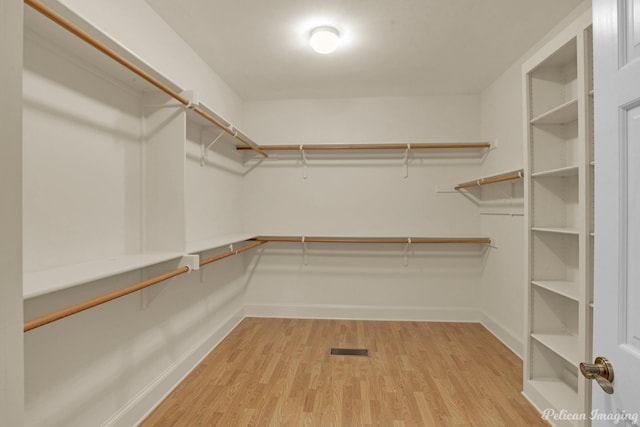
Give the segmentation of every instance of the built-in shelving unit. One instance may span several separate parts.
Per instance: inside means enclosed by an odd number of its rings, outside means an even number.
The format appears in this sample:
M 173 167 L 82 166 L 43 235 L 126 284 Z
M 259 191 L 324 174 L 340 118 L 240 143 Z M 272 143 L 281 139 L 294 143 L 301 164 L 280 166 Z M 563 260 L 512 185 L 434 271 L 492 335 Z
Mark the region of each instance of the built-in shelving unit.
M 588 414 L 590 403 L 590 384 L 579 374 L 578 363 L 591 359 L 591 276 L 593 271 L 591 251 L 592 211 L 589 207 L 593 199 L 592 154 L 593 105 L 591 67 L 591 21 L 590 12 L 583 15 L 523 65 L 525 104 L 526 176 L 525 189 L 525 207 L 527 230 L 526 287 L 527 285 L 524 379 L 524 393 L 538 409 L 550 408 Z M 586 425 L 587 421 L 560 421 L 558 425 Z

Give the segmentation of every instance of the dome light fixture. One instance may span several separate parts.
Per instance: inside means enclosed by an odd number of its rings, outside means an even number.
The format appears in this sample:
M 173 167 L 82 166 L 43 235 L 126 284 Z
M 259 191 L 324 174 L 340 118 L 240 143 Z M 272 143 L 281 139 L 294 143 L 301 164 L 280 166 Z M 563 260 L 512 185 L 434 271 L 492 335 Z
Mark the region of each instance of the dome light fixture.
M 321 54 L 330 54 L 337 48 L 340 42 L 340 36 L 338 31 L 332 27 L 324 26 L 315 28 L 311 31 L 310 44 L 313 50 Z

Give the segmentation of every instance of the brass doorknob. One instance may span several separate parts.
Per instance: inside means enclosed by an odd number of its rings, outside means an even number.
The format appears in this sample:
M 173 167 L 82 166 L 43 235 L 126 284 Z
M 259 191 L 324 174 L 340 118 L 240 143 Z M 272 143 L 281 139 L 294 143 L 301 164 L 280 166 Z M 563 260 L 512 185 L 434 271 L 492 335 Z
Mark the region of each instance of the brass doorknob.
M 614 377 L 614 372 L 612 364 L 604 357 L 596 357 L 596 358 L 593 364 L 584 363 L 580 363 L 580 370 L 584 377 L 588 379 L 595 379 L 600 386 L 606 393 L 611 394 L 615 393 L 612 384 Z

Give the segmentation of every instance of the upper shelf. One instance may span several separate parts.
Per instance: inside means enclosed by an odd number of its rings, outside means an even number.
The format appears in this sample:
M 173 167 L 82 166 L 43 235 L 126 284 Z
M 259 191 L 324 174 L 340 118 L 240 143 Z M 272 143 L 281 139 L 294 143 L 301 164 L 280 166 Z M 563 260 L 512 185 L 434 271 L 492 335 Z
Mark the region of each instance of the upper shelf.
M 542 124 L 568 124 L 578 119 L 578 99 L 573 99 L 539 115 L 531 120 L 531 124 L 535 125 Z
M 76 16 L 68 18 L 39 1 L 31 0 L 27 0 L 23 2 L 39 13 L 26 9 L 24 18 L 25 26 L 31 32 L 38 35 L 48 41 L 53 42 L 60 46 L 64 46 L 67 51 L 76 57 L 80 57 L 94 68 L 113 77 L 128 86 L 140 91 L 148 90 L 152 86 L 174 99 L 180 104 L 209 123 L 214 125 L 244 145 L 262 155 L 268 157 L 257 145 L 237 129 L 211 110 L 190 98 L 184 91 L 163 76 L 127 49 Z M 67 31 L 61 31 L 57 26 L 61 27 Z
M 577 62 L 577 38 L 572 38 L 571 40 L 557 50 L 538 65 L 534 71 L 546 68 L 564 68 L 568 66 L 575 67 Z
M 453 188 L 456 190 L 472 187 L 513 180 L 520 179 L 524 177 L 524 171 L 525 170 L 521 169 L 516 170 L 486 177 L 458 184 Z

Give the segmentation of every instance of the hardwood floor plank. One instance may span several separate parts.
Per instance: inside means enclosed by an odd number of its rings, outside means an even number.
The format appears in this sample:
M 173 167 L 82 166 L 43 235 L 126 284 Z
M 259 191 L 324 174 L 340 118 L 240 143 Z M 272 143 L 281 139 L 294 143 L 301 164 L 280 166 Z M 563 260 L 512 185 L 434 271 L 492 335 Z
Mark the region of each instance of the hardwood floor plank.
M 547 426 L 536 411 L 521 395 L 521 361 L 481 325 L 470 323 L 442 323 L 246 318 L 232 332 L 161 404 L 140 426 L 158 426 L 317 426 L 321 427 L 394 426 Z M 369 349 L 369 357 L 349 356 L 329 356 L 332 347 Z

